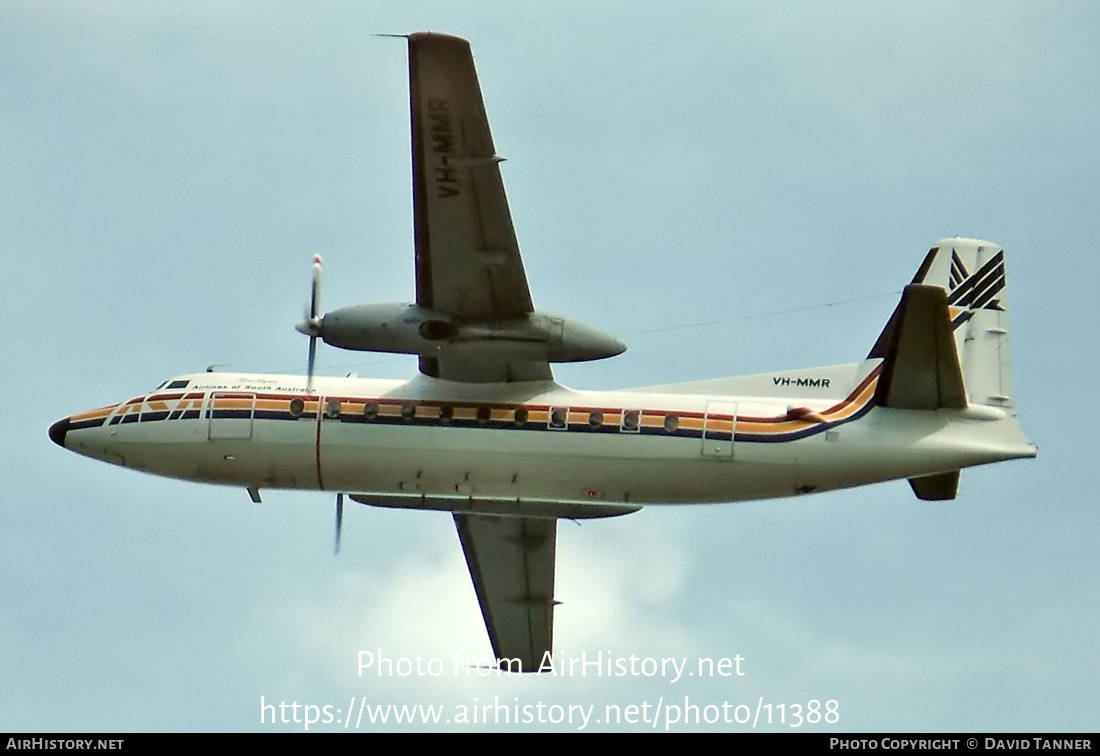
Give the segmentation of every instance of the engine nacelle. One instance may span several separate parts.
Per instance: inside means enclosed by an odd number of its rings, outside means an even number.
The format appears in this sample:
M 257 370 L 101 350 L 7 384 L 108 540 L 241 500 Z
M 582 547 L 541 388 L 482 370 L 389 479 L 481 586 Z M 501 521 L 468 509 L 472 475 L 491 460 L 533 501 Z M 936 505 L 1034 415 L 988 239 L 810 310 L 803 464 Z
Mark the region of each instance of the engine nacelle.
M 461 321 L 451 316 L 412 304 L 374 304 L 343 308 L 327 313 L 321 321 L 318 335 L 329 345 L 348 350 L 413 354 L 432 356 L 449 349 L 503 351 L 513 359 L 558 362 L 590 361 L 618 355 L 627 349 L 623 343 L 611 336 L 581 323 L 556 316 L 540 313 L 499 321 Z

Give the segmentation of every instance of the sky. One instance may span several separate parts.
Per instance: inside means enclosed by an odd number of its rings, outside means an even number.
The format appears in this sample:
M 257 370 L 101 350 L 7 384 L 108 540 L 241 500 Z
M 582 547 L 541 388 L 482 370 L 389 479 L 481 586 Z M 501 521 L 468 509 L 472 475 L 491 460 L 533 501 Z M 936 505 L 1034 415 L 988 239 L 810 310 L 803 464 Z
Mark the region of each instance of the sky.
M 348 730 L 749 730 L 753 723 L 670 722 L 674 705 L 743 713 L 770 704 L 770 731 L 1096 731 L 1099 688 L 1100 575 L 1093 439 L 1064 407 L 1094 393 L 1099 166 L 1100 8 L 1094 2 L 842 2 L 535 3 L 43 2 L 0 2 L 0 305 L 6 361 L 0 385 L 11 400 L 0 442 L 0 731 L 300 731 L 305 722 L 261 722 L 264 704 L 437 706 L 452 723 L 362 722 Z M 952 234 L 988 239 L 1006 247 L 1014 386 L 1021 420 L 1040 457 L 964 471 L 957 501 L 918 502 L 904 482 L 771 502 L 652 508 L 619 519 L 559 525 L 555 645 L 562 658 L 741 659 L 742 675 L 682 678 L 642 674 L 498 678 L 452 661 L 491 654 L 453 524 L 447 515 L 348 507 L 341 555 L 332 557 L 333 498 L 324 493 L 270 491 L 254 506 L 245 491 L 160 479 L 62 452 L 45 435 L 53 420 L 147 392 L 170 376 L 220 364 L 236 371 L 305 372 L 306 340 L 292 329 L 308 297 L 311 255 L 325 255 L 325 307 L 413 299 L 407 64 L 404 42 L 373 34 L 442 30 L 471 41 L 535 305 L 619 336 L 630 349 L 612 360 L 556 368 L 558 380 L 574 388 L 604 389 L 857 361 L 866 354 L 929 246 Z M 411 378 L 415 359 L 320 349 L 320 373 Z M 485 703 L 526 706 L 536 722 L 457 721 Z M 657 721 L 597 725 L 609 705 L 657 711 Z M 814 702 L 836 701 L 837 722 L 793 723 Z M 362 651 L 398 664 L 392 674 L 358 674 Z M 396 673 L 417 656 L 440 660 L 441 675 Z

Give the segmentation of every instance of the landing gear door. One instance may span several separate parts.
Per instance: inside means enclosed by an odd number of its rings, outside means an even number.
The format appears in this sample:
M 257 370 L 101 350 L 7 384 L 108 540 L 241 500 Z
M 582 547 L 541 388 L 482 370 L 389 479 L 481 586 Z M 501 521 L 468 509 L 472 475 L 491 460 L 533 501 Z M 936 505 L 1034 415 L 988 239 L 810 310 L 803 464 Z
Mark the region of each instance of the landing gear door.
M 708 457 L 729 460 L 733 460 L 734 439 L 736 424 L 736 404 L 727 402 L 711 401 L 707 403 L 704 424 L 702 444 L 702 455 Z
M 212 392 L 209 401 L 209 439 L 214 440 L 241 439 L 250 439 L 252 435 L 253 417 L 255 394 L 238 392 Z

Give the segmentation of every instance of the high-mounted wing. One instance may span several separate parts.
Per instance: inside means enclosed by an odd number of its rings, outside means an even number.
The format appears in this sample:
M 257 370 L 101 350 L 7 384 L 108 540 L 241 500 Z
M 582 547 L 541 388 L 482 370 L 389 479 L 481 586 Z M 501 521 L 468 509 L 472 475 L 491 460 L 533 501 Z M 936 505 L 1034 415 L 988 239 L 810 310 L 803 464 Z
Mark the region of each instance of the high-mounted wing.
M 454 518 L 495 655 L 503 669 L 529 672 L 538 670 L 552 646 L 556 533 L 557 520 L 552 518 L 516 517 L 455 513 Z M 516 667 L 515 659 L 523 666 Z
M 465 39 L 434 33 L 408 34 L 409 51 L 417 305 L 452 316 L 459 321 L 500 322 L 525 317 L 534 310 L 517 243 L 496 154 L 469 45 Z M 460 347 L 442 347 L 437 357 L 421 356 L 419 369 L 426 374 L 444 379 L 483 382 L 551 379 L 548 361 L 517 359 L 505 349 L 494 354 L 483 349 L 471 350 Z
M 420 371 L 431 377 L 467 383 L 551 382 L 550 363 L 597 360 L 621 354 L 626 348 L 618 339 L 575 320 L 534 310 L 514 231 L 496 155 L 469 46 L 465 39 L 424 32 L 405 35 L 409 46 L 415 256 L 417 303 L 363 304 L 319 314 L 317 272 L 310 315 L 296 327 L 316 344 L 316 338 L 342 349 L 419 355 Z

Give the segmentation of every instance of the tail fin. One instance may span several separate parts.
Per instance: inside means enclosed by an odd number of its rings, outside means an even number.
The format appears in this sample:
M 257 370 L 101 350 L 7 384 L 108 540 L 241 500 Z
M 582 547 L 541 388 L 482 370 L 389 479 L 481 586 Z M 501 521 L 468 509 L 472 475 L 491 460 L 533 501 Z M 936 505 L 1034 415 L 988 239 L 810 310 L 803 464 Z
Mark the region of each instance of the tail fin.
M 967 403 L 1013 410 L 1006 304 L 1005 254 L 1003 248 L 990 242 L 964 238 L 944 239 L 930 250 L 913 279 L 914 287 L 907 287 L 906 295 L 872 351 L 871 356 L 885 358 L 889 364 L 887 352 L 892 341 L 896 343 L 904 310 L 915 308 L 905 306 L 909 292 L 929 286 L 939 287 L 945 291 L 947 311 L 961 368 Z

